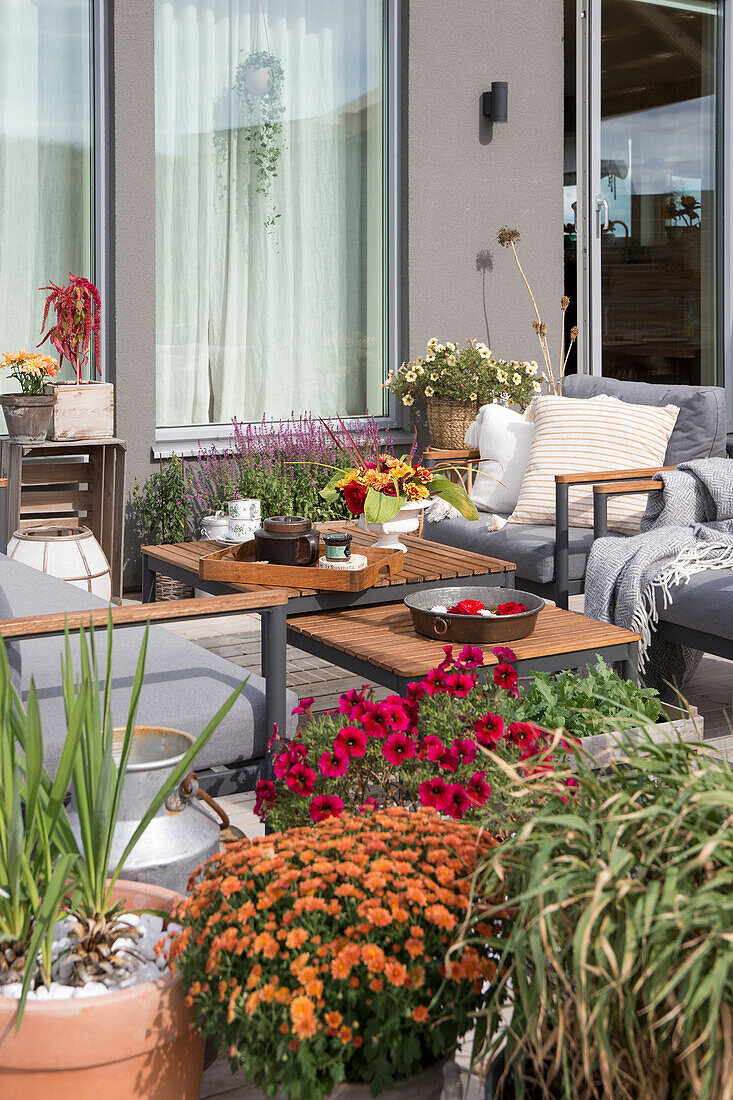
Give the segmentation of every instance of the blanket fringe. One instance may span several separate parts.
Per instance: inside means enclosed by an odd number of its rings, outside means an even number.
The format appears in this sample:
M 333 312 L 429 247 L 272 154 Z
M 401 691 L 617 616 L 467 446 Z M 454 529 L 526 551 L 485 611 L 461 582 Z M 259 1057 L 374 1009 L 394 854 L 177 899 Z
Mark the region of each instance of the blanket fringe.
M 688 584 L 691 577 L 704 571 L 728 569 L 733 568 L 733 547 L 728 543 L 707 542 L 683 549 L 670 564 L 663 569 L 645 589 L 640 603 L 634 613 L 631 629 L 640 634 L 639 665 L 640 672 L 646 668 L 648 651 L 651 644 L 655 627 L 659 620 L 658 597 L 661 593 L 664 611 L 672 605 L 674 597 L 671 590 L 681 584 Z

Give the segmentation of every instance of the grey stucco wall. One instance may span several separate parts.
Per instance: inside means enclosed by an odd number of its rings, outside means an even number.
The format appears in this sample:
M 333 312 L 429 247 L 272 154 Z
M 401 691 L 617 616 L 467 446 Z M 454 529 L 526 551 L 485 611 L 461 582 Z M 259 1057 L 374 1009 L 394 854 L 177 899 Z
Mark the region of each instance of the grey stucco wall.
M 488 249 L 490 270 L 484 271 L 490 348 L 506 359 L 540 359 L 536 336 L 531 327 L 531 305 L 511 254 L 496 244 L 496 230 L 506 223 L 522 230 L 521 259 L 548 324 L 559 342 L 559 300 L 563 293 L 562 216 L 563 150 L 563 3 L 557 0 L 410 0 L 406 50 L 410 64 L 406 122 L 408 173 L 406 190 L 407 270 L 407 314 L 405 355 L 422 354 L 428 338 L 463 341 L 470 337 L 488 340 L 484 312 L 480 253 Z M 480 116 L 480 95 L 495 80 L 509 81 L 508 123 L 492 125 Z
M 151 450 L 155 437 L 155 208 L 153 4 L 132 0 L 114 0 L 111 31 L 112 73 L 111 103 L 110 246 L 110 269 L 114 307 L 111 313 L 110 349 L 112 373 L 116 391 L 116 432 L 127 441 L 127 498 L 136 477 L 145 478 L 151 469 Z M 139 546 L 127 523 L 125 553 L 125 584 L 134 586 L 139 576 Z
M 418 355 L 431 335 L 444 339 L 488 338 L 481 284 L 485 285 L 490 344 L 496 354 L 509 358 L 539 358 L 528 300 L 511 255 L 495 244 L 496 230 L 506 222 L 522 229 L 522 258 L 548 323 L 556 325 L 562 286 L 563 57 L 561 0 L 402 0 L 403 80 L 402 355 Z M 135 477 L 142 479 L 151 471 L 155 428 L 155 203 L 153 2 L 113 0 L 112 27 L 110 271 L 113 290 L 110 342 L 112 375 L 116 385 L 117 433 L 128 442 L 128 497 Z M 509 122 L 493 127 L 480 117 L 480 95 L 493 79 L 509 81 Z M 125 583 L 133 586 L 139 577 L 138 542 L 127 524 Z M 488 249 L 490 270 L 480 271 L 476 259 Z

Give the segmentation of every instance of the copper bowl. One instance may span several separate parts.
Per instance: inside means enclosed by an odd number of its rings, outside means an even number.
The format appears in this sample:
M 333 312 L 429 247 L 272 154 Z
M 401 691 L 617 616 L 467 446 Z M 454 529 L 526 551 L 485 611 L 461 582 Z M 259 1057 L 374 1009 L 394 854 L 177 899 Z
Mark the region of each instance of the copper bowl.
M 410 611 L 416 632 L 431 639 L 449 642 L 485 645 L 514 641 L 530 636 L 535 629 L 539 612 L 545 607 L 545 601 L 538 596 L 522 591 L 496 587 L 446 587 L 420 591 L 405 598 L 405 604 Z M 527 606 L 527 611 L 520 614 L 493 618 L 452 614 L 438 614 L 431 611 L 434 606 L 453 606 L 465 599 L 477 599 L 489 610 L 495 612 L 500 604 L 513 601 Z

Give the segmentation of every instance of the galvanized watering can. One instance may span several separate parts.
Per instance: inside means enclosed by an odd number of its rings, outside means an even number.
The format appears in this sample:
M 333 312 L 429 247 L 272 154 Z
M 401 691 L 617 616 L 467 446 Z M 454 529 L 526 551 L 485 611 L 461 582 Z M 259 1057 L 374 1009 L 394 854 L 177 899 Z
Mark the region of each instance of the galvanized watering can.
M 199 789 L 196 774 L 191 772 L 168 797 L 148 826 L 132 852 L 122 872 L 122 878 L 160 885 L 180 893 L 186 892 L 189 875 L 220 848 L 220 830 L 229 826 L 228 818 L 212 799 Z M 136 727 L 122 794 L 117 826 L 114 834 L 109 870 L 113 870 L 148 806 L 164 782 L 192 745 L 194 737 L 181 731 L 155 727 Z M 78 811 L 72 794 L 69 816 L 74 834 L 80 839 Z M 114 735 L 121 745 L 125 730 L 115 730 Z M 205 802 L 220 816 L 220 822 L 208 811 Z

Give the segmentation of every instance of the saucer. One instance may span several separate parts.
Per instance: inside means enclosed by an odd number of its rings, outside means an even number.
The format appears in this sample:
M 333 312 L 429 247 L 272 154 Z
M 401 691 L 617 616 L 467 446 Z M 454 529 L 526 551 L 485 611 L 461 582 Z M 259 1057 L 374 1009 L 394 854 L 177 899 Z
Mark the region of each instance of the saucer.
M 245 537 L 237 536 L 233 536 L 229 534 L 222 534 L 211 540 L 231 545 L 239 544 L 243 544 L 254 540 L 254 534 Z

